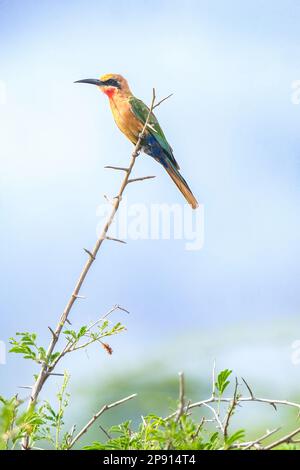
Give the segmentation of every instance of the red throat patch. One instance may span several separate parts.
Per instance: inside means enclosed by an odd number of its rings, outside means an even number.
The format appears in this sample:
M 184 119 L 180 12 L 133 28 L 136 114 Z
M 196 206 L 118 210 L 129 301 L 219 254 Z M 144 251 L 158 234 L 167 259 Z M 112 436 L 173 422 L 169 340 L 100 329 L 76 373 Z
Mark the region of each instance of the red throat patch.
M 114 96 L 116 89 L 115 87 L 105 87 L 107 88 L 103 89 L 103 92 L 110 98 L 112 98 Z

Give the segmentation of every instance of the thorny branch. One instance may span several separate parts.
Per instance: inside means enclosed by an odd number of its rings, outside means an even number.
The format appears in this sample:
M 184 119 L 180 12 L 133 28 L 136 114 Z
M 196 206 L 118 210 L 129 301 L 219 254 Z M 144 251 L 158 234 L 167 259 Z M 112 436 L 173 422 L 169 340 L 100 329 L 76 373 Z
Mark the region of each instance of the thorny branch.
M 252 402 L 269 404 L 277 411 L 277 405 L 279 405 L 297 408 L 299 417 L 300 411 L 300 404 L 285 400 L 271 399 L 256 397 L 248 384 L 244 378 L 242 379 L 246 388 L 250 395 L 249 397 L 243 397 L 239 391 L 239 385 L 236 377 L 233 397 L 228 397 L 218 396 L 216 392 L 215 372 L 216 366 L 215 360 L 213 364 L 212 381 L 212 395 L 207 399 L 192 403 L 188 401 L 185 405 L 184 386 L 184 377 L 183 373 L 179 373 L 179 405 L 176 411 L 166 417 L 165 421 L 173 420 L 177 423 L 183 415 L 191 415 L 190 411 L 196 408 L 204 407 L 210 410 L 213 416 L 213 420 L 202 417 L 198 428 L 198 432 L 200 431 L 203 423 L 213 421 L 217 426 L 224 437 L 225 445 L 222 449 L 232 449 L 249 450 L 253 448 L 257 450 L 270 450 L 282 444 L 300 444 L 300 438 L 294 439 L 300 432 L 300 427 L 270 444 L 262 446 L 262 442 L 269 438 L 280 430 L 280 427 L 267 432 L 255 440 L 246 442 L 232 443 L 227 448 L 226 443 L 229 433 L 229 426 L 235 409 L 243 403 Z M 220 402 L 229 404 L 223 420 L 221 417 L 219 406 Z M 219 405 L 214 408 L 213 404 Z
M 264 447 L 264 450 L 270 450 L 276 447 L 281 444 L 286 443 L 296 443 L 292 438 L 296 435 L 300 433 L 300 428 L 297 428 L 297 429 L 285 436 L 279 439 L 271 444 Z
M 184 413 L 185 401 L 185 391 L 184 374 L 183 372 L 179 372 L 179 405 L 176 416 L 176 422 L 178 422 L 180 418 L 183 414 Z
M 263 435 L 257 439 L 254 439 L 256 440 L 250 442 L 242 443 L 236 445 L 237 448 L 242 447 L 245 449 L 243 450 L 248 450 L 252 448 L 253 447 L 257 449 L 261 448 L 261 442 L 276 433 L 281 429 L 279 428 L 275 428 L 274 430 L 268 431 Z
M 133 394 L 129 396 L 115 402 L 108 405 L 104 405 L 89 421 L 78 433 L 73 439 L 68 446 L 68 449 L 71 449 L 75 444 L 88 430 L 101 415 L 105 412 L 134 398 L 138 395 L 137 394 Z
M 270 405 L 274 407 L 274 405 L 283 405 L 296 408 L 300 411 L 300 404 L 292 402 L 286 400 L 268 399 L 256 397 L 250 397 L 238 397 L 238 404 L 246 402 L 256 402 L 265 403 Z M 230 403 L 233 401 L 233 397 L 229 398 L 225 397 L 220 398 L 211 396 L 210 398 L 204 400 L 189 404 L 185 407 L 184 412 L 185 413 L 195 408 L 199 408 L 206 405 L 206 404 L 222 402 L 225 403 Z M 166 420 L 174 418 L 176 416 L 176 412 L 172 413 L 165 418 Z
M 107 234 L 110 227 L 121 202 L 124 191 L 129 183 L 134 181 L 130 177 L 137 158 L 142 149 L 142 143 L 149 121 L 153 109 L 161 104 L 166 98 L 155 105 L 156 95 L 153 87 L 152 99 L 150 109 L 145 123 L 134 148 L 128 168 L 118 167 L 106 167 L 124 171 L 125 175 L 117 195 L 112 202 L 112 209 L 105 223 L 101 233 L 94 247 L 91 251 L 86 249 L 84 251 L 88 254 L 88 258 L 81 272 L 70 297 L 57 325 L 55 330 L 49 327 L 52 337 L 46 353 L 46 361 L 43 362 L 39 373 L 33 386 L 28 406 L 28 410 L 34 409 L 40 393 L 46 381 L 59 361 L 69 350 L 70 346 L 68 343 L 53 364 L 49 366 L 49 361 L 54 351 L 63 329 L 66 322 L 69 322 L 68 317 L 76 300 L 80 298 L 80 291 L 86 277 L 93 263 L 104 240 L 108 239 L 113 240 Z M 22 449 L 26 450 L 29 449 L 29 434 L 23 438 L 22 445 Z M 140 181 L 142 178 L 136 178 L 136 181 Z M 148 179 L 146 176 L 142 179 Z
M 282 437 L 270 444 L 264 446 L 260 443 L 267 439 L 271 436 L 278 432 L 282 428 L 277 428 L 271 431 L 267 431 L 264 435 L 259 438 L 252 441 L 241 443 L 235 444 L 230 447 L 236 449 L 249 450 L 253 448 L 257 450 L 270 450 L 282 444 L 299 444 L 300 440 L 298 439 L 293 439 L 296 435 L 300 433 L 300 427 L 297 429 Z
M 235 387 L 234 392 L 233 399 L 228 409 L 225 419 L 223 431 L 225 441 L 227 440 L 228 434 L 228 429 L 230 421 L 231 418 L 237 405 L 238 405 L 238 382 L 236 377 L 235 383 Z

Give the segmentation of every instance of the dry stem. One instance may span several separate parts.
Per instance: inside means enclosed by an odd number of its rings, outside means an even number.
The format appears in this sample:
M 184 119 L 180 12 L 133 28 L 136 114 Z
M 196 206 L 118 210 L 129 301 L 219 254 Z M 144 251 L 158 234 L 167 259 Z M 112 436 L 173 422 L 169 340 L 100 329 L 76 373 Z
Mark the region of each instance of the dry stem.
M 104 405 L 89 421 L 78 433 L 69 444 L 68 449 L 71 449 L 75 444 L 88 430 L 101 415 L 108 410 L 124 403 L 136 397 L 137 395 L 138 394 L 133 394 L 129 396 L 115 402 L 108 405 Z

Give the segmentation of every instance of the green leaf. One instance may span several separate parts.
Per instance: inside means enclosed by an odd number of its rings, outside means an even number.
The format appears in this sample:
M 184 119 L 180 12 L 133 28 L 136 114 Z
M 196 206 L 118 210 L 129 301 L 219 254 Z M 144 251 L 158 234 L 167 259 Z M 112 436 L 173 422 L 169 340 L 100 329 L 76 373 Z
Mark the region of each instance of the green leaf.
M 217 381 L 215 384 L 216 387 L 219 392 L 220 395 L 222 395 L 230 383 L 230 381 L 226 379 L 228 379 L 232 372 L 232 370 L 226 369 L 225 369 L 218 374 Z
M 75 331 L 73 330 L 64 330 L 63 332 L 65 335 L 70 337 L 74 339 L 75 340 L 77 339 L 77 335 Z
M 51 354 L 49 359 L 49 363 L 52 364 L 60 354 L 60 352 L 56 352 L 52 354 Z
M 82 326 L 79 331 L 77 337 L 78 339 L 85 335 L 86 332 L 88 328 L 87 326 Z
M 245 431 L 242 429 L 240 429 L 226 439 L 226 446 L 229 447 L 236 442 L 239 441 L 243 440 L 245 436 Z

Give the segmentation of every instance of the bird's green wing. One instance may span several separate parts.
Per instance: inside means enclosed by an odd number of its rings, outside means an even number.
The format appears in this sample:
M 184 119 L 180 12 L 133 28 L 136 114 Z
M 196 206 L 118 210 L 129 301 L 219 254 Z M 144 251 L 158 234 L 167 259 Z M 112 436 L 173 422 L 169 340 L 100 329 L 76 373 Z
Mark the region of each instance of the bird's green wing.
M 179 167 L 173 155 L 173 151 L 166 138 L 159 124 L 157 119 L 153 113 L 151 113 L 148 123 L 147 131 L 156 139 L 162 148 L 175 166 L 175 167 L 179 169 Z M 140 100 L 132 96 L 130 99 L 130 103 L 132 111 L 139 121 L 143 124 L 145 124 L 149 113 L 149 109 L 147 105 Z

